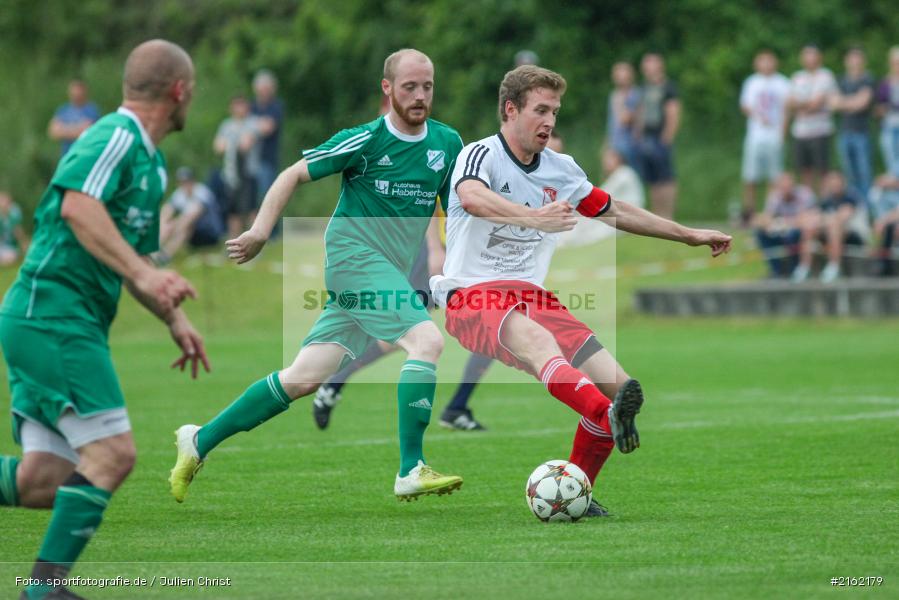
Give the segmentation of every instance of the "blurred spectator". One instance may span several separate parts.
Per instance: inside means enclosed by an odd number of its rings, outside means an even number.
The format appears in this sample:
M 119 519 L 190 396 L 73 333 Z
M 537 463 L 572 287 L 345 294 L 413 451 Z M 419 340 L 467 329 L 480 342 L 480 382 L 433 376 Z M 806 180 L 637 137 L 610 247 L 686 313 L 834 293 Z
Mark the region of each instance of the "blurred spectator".
M 267 70 L 259 70 L 253 80 L 254 100 L 251 107 L 251 113 L 258 118 L 259 144 L 259 160 L 256 181 L 257 208 L 280 171 L 279 148 L 283 117 L 283 103 L 276 95 L 278 82 L 273 73 Z
M 673 162 L 672 147 L 679 127 L 681 107 L 676 86 L 666 76 L 664 60 L 660 54 L 648 53 L 642 58 L 641 67 L 644 83 L 640 91 L 640 102 L 635 125 L 636 157 L 640 173 L 645 183 L 649 185 L 651 210 L 664 218 L 673 219 L 677 190 Z
M 48 134 L 51 139 L 61 142 L 61 154 L 64 155 L 83 131 L 100 118 L 100 112 L 97 106 L 89 100 L 88 85 L 79 79 L 72 79 L 68 85 L 68 102 L 57 109 L 48 126 Z
M 831 171 L 824 179 L 822 186 L 822 198 L 819 206 L 821 211 L 821 235 L 826 247 L 827 263 L 820 275 L 821 281 L 827 283 L 832 282 L 840 276 L 840 265 L 846 243 L 862 245 L 869 236 L 867 213 L 863 199 L 854 188 L 848 188 L 846 178 L 838 171 Z
M 830 168 L 830 146 L 834 128 L 830 104 L 832 95 L 837 91 L 836 81 L 831 71 L 823 67 L 820 50 L 815 45 L 806 45 L 801 52 L 800 59 L 803 69 L 793 74 L 791 83 L 790 106 L 794 116 L 791 131 L 794 140 L 795 164 L 803 184 L 810 187 L 820 185 L 821 179 Z
M 644 191 L 638 175 L 634 169 L 625 162 L 623 156 L 611 147 L 605 147 L 602 152 L 602 165 L 607 178 L 600 186 L 604 190 L 616 201 L 623 201 L 642 208 L 645 203 Z M 578 223 L 574 229 L 563 233 L 560 239 L 561 245 L 573 247 L 591 244 L 616 234 L 617 230 L 596 219 L 589 219 L 578 215 Z
M 259 136 L 258 119 L 250 114 L 250 102 L 243 96 L 237 95 L 230 101 L 230 116 L 220 124 L 214 142 L 214 150 L 224 156 L 222 174 L 227 190 L 226 208 L 228 224 L 228 234 L 231 240 L 250 227 L 255 215 L 256 204 L 255 187 L 255 177 L 258 170 L 260 148 L 257 142 Z
M 526 49 L 522 49 L 515 54 L 514 61 L 515 68 L 524 65 L 538 65 L 539 61 L 538 55 L 533 51 Z
M 889 50 L 889 71 L 887 77 L 880 83 L 877 93 L 878 111 L 882 119 L 882 124 L 880 140 L 884 163 L 888 171 L 895 177 L 899 178 L 899 46 L 895 46 Z
M 185 243 L 192 238 L 197 227 L 204 215 L 215 208 L 215 199 L 211 190 L 205 185 L 196 181 L 192 170 L 188 167 L 180 167 L 176 173 L 177 187 L 168 201 L 162 208 L 160 216 L 160 250 L 155 258 L 157 263 L 164 264 L 170 262 Z
M 0 266 L 8 266 L 16 262 L 21 255 L 28 251 L 29 239 L 22 226 L 22 214 L 19 206 L 12 201 L 12 196 L 7 192 L 0 189 Z
M 564 150 L 564 142 L 562 138 L 556 130 L 552 130 L 550 134 L 550 138 L 548 142 L 546 147 L 558 153 L 562 153 Z
M 895 275 L 891 254 L 894 243 L 898 240 L 897 231 L 899 227 L 899 178 L 891 173 L 886 173 L 876 179 L 870 193 L 870 203 L 874 212 L 874 237 L 881 242 L 875 254 L 880 258 L 879 274 L 884 276 Z
M 640 98 L 639 90 L 635 87 L 635 73 L 633 68 L 628 62 L 619 62 L 613 65 L 612 72 L 613 90 L 609 97 L 607 130 L 611 147 L 624 157 L 625 161 L 631 166 L 635 165 L 633 127 L 635 113 L 638 107 Z
M 742 224 L 748 227 L 757 209 L 758 186 L 762 182 L 772 183 L 783 171 L 783 143 L 787 119 L 787 106 L 790 90 L 790 80 L 777 71 L 777 58 L 771 50 L 762 50 L 754 58 L 755 73 L 745 80 L 741 89 L 740 106 L 747 119 L 747 127 L 743 150 L 742 177 L 744 184 L 744 196 L 742 216 Z
M 866 61 L 864 52 L 859 48 L 852 48 L 845 54 L 844 63 L 847 72 L 840 80 L 838 86 L 840 92 L 833 97 L 832 107 L 842 115 L 838 140 L 838 146 L 843 170 L 850 185 L 865 198 L 870 187 L 872 177 L 871 152 L 869 136 L 870 124 L 870 114 L 874 96 L 875 80 L 865 69 Z
M 769 263 L 771 276 L 776 277 L 786 277 L 792 270 L 792 280 L 797 281 L 806 280 L 811 266 L 814 239 L 817 233 L 820 220 L 814 193 L 807 185 L 797 185 L 792 174 L 785 172 L 778 177 L 768 195 L 764 211 L 756 215 L 754 222 L 757 240 Z

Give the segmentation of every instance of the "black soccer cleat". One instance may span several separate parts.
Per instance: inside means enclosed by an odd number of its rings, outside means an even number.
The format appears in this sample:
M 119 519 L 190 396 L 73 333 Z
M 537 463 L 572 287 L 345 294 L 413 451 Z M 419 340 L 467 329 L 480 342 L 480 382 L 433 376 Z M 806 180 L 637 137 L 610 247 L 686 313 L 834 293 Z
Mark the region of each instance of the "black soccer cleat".
M 629 453 L 638 448 L 640 444 L 638 432 L 635 425 L 635 417 L 639 412 L 644 400 L 642 389 L 638 381 L 630 378 L 618 391 L 608 413 L 610 426 L 614 440 L 620 452 Z
M 584 518 L 597 517 L 608 517 L 612 516 L 607 509 L 593 498 L 586 512 L 583 516 Z
M 313 416 L 316 424 L 319 429 L 323 430 L 328 427 L 332 411 L 341 398 L 341 395 L 332 387 L 325 383 L 320 386 L 317 391 L 313 400 Z
M 445 428 L 462 431 L 484 431 L 488 429 L 475 419 L 470 409 L 458 410 L 445 409 L 440 417 L 439 424 Z

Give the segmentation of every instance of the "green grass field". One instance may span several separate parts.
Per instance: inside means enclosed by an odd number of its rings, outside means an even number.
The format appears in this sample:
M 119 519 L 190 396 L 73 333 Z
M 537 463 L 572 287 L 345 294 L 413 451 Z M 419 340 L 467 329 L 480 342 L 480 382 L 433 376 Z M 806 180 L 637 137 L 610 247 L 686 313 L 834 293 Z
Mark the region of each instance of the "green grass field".
M 463 475 L 466 483 L 458 494 L 400 505 L 391 494 L 398 459 L 394 386 L 384 383 L 349 385 L 328 432 L 315 429 L 307 399 L 257 430 L 237 436 L 216 450 L 182 506 L 169 497 L 166 480 L 174 455 L 172 431 L 181 423 L 206 421 L 254 380 L 282 366 L 282 278 L 271 271 L 280 251 L 273 247 L 253 270 L 204 266 L 189 260 L 179 265 L 203 295 L 188 311 L 206 334 L 215 372 L 195 382 L 166 368 L 177 353 L 164 330 L 127 298 L 113 332 L 112 347 L 128 403 L 139 451 L 138 465 L 107 511 L 105 521 L 73 574 L 92 577 L 157 577 L 152 587 L 75 590 L 92 598 L 481 598 L 599 596 L 623 598 L 688 597 L 819 597 L 831 591 L 830 577 L 883 576 L 877 597 L 899 597 L 899 321 L 661 320 L 636 315 L 630 307 L 630 292 L 641 285 L 756 276 L 763 271 L 758 261 L 693 271 L 618 279 L 615 353 L 628 371 L 642 381 L 648 397 L 639 421 L 643 447 L 633 455 L 613 455 L 600 477 L 596 494 L 616 516 L 572 524 L 541 524 L 528 512 L 523 495 L 526 476 L 543 460 L 567 457 L 577 417 L 536 383 L 509 383 L 507 368 L 496 364 L 471 405 L 491 430 L 480 434 L 448 432 L 433 424 L 425 443 L 428 459 L 439 470 Z M 50 512 L 0 509 L 0 597 L 15 597 L 14 577 L 27 575 Z M 701 255 L 701 251 L 626 237 L 616 245 L 621 271 L 662 255 L 667 262 Z M 584 251 L 563 250 L 556 265 L 566 275 L 552 287 L 590 289 L 589 273 L 596 260 Z M 448 340 L 437 406 L 447 401 L 466 355 Z M 161 577 L 231 577 L 231 586 L 206 589 L 164 586 Z M 376 369 L 385 382 L 397 371 L 400 358 L 394 355 Z M 9 435 L 0 437 L 0 453 L 18 453 Z M 315 264 L 321 253 L 313 240 L 307 258 Z M 4 386 L 0 406 L 9 407 Z

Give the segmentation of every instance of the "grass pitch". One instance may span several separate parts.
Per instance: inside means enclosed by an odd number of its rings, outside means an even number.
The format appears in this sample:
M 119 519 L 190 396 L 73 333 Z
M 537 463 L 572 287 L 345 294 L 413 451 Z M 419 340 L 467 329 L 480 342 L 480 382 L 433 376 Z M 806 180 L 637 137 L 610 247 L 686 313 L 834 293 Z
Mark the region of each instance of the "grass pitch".
M 326 433 L 314 428 L 308 399 L 298 401 L 288 412 L 252 432 L 237 435 L 214 452 L 181 506 L 168 495 L 166 478 L 174 458 L 173 431 L 179 424 L 208 420 L 252 382 L 282 365 L 281 278 L 266 266 L 279 258 L 274 247 L 254 270 L 181 264 L 203 296 L 188 309 L 206 335 L 215 372 L 195 382 L 166 368 L 176 353 L 164 330 L 130 300 L 124 301 L 111 341 L 140 453 L 135 471 L 111 503 L 104 522 L 73 574 L 88 577 L 146 577 L 146 587 L 76 588 L 89 598 L 494 598 L 583 594 L 623 597 L 816 597 L 832 590 L 831 577 L 883 576 L 877 595 L 899 597 L 899 341 L 899 321 L 662 320 L 633 315 L 628 294 L 639 284 L 729 278 L 761 273 L 758 262 L 693 272 L 619 279 L 616 355 L 629 373 L 642 381 L 648 397 L 639 421 L 643 448 L 631 455 L 613 455 L 597 482 L 596 495 L 616 516 L 567 525 L 539 523 L 524 505 L 524 485 L 529 472 L 544 459 L 566 458 L 578 417 L 536 383 L 503 383 L 507 368 L 496 364 L 472 400 L 473 410 L 491 429 L 483 433 L 446 432 L 433 423 L 426 440 L 426 457 L 440 471 L 462 474 L 466 485 L 454 495 L 399 504 L 391 493 L 397 462 L 395 387 L 385 383 L 350 383 Z M 27 576 L 50 512 L 3 509 L 0 548 L 0 597 L 15 597 L 15 576 Z M 618 245 L 618 265 L 638 265 L 664 248 L 667 260 L 703 252 L 654 241 L 625 238 Z M 448 341 L 436 411 L 447 402 L 466 355 Z M 583 251 L 564 250 L 556 265 L 569 271 L 588 268 Z M 230 586 L 200 588 L 201 577 L 230 578 Z M 393 356 L 376 369 L 397 373 L 400 357 Z M 0 453 L 18 453 L 9 436 L 2 436 Z M 170 585 L 177 576 L 192 581 L 192 587 Z M 8 407 L 8 390 L 2 388 L 0 406 Z

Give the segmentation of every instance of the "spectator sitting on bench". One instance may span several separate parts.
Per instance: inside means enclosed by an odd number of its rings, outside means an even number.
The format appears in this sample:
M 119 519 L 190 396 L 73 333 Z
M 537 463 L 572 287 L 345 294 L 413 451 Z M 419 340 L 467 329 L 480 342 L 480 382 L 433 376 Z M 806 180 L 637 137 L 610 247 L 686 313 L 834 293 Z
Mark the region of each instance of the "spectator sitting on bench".
M 820 204 L 821 216 L 821 237 L 826 247 L 827 263 L 820 275 L 821 281 L 827 283 L 834 281 L 840 276 L 840 266 L 845 244 L 863 245 L 868 237 L 869 231 L 864 200 L 854 189 L 848 187 L 845 177 L 838 171 L 831 171 L 825 176 L 822 186 L 822 196 Z
M 797 184 L 793 175 L 789 173 L 783 173 L 777 178 L 768 195 L 764 211 L 756 215 L 753 221 L 759 246 L 765 254 L 769 263 L 771 276 L 776 278 L 788 276 L 792 269 L 792 281 L 804 281 L 808 276 L 811 265 L 814 239 L 817 233 L 820 219 L 814 194 L 808 186 Z
M 186 242 L 190 240 L 198 223 L 203 215 L 212 208 L 215 201 L 213 194 L 207 186 L 202 183 L 196 181 L 192 170 L 188 167 L 181 167 L 176 172 L 177 187 L 167 203 L 163 206 L 160 216 L 160 250 L 155 257 L 157 263 L 164 264 L 169 262 Z
M 881 276 L 895 275 L 891 255 L 892 247 L 897 238 L 897 229 L 899 229 L 899 178 L 887 173 L 877 178 L 869 194 L 869 202 L 874 212 L 874 238 L 880 240 L 880 244 L 876 251 L 876 256 L 880 259 L 879 272 Z

